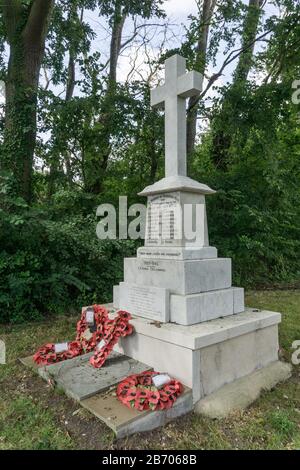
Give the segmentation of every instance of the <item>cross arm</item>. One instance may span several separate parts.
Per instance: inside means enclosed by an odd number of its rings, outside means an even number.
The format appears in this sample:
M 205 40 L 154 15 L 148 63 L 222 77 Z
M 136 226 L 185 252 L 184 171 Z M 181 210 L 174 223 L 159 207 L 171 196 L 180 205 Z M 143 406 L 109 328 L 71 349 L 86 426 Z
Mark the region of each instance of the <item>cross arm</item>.
M 155 89 L 151 90 L 151 106 L 154 107 L 158 107 L 163 105 L 165 101 L 166 95 L 166 89 L 165 85 L 161 86 L 160 86 Z
M 202 91 L 203 81 L 203 75 L 198 72 L 192 71 L 188 73 L 179 77 L 178 79 L 177 86 L 177 92 L 180 97 L 185 98 L 197 95 L 198 94 Z

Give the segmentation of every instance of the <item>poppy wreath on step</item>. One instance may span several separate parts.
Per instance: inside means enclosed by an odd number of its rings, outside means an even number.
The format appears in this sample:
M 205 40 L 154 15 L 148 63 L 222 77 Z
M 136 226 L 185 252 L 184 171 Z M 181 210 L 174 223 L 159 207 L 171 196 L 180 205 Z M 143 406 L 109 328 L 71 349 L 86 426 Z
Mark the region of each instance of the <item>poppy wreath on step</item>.
M 69 359 L 71 359 L 80 355 L 84 352 L 81 347 L 79 341 L 68 342 L 68 348 L 64 351 L 59 352 L 55 352 L 55 344 L 49 343 L 39 348 L 37 352 L 33 356 L 34 361 L 39 365 L 48 365 L 52 364 Z
M 110 321 L 109 316 L 109 312 L 104 306 L 100 305 L 93 305 L 94 317 L 94 331 L 90 333 L 89 325 L 87 321 L 86 316 L 87 309 L 85 308 L 82 309 L 81 319 L 78 321 L 76 329 L 77 330 L 76 341 L 80 342 L 81 345 L 85 353 L 93 351 L 97 345 L 103 338 L 105 334 L 108 322 Z M 89 333 L 89 337 L 86 336 L 87 331 Z
M 96 348 L 94 356 L 90 358 L 90 363 L 96 368 L 101 368 L 105 362 L 108 356 L 112 352 L 113 348 L 118 342 L 120 337 L 125 337 L 129 335 L 133 332 L 133 328 L 129 321 L 131 319 L 131 315 L 125 311 L 118 311 L 116 318 L 112 320 L 108 320 L 105 325 L 105 329 L 103 339 L 100 343 L 103 343 L 100 348 Z
M 131 317 L 129 313 L 123 311 L 117 312 L 116 317 L 112 319 L 109 318 L 109 313 L 107 309 L 100 305 L 93 305 L 92 309 L 94 314 L 94 323 L 92 332 L 86 318 L 87 309 L 83 308 L 81 316 L 76 328 L 77 332 L 75 341 L 66 343 L 66 347 L 64 351 L 56 352 L 56 345 L 52 343 L 47 344 L 38 349 L 33 358 L 38 365 L 49 365 L 79 356 L 86 353 L 96 350 L 95 357 L 97 357 L 101 351 L 96 349 L 99 343 L 104 340 L 107 349 L 104 360 L 97 360 L 94 364 L 93 356 L 90 361 L 93 366 L 98 368 L 102 366 L 111 350 L 118 340 L 120 336 L 126 336 L 132 332 L 132 326 L 128 324 Z
M 129 408 L 134 408 L 140 411 L 150 410 L 154 411 L 159 410 L 170 409 L 183 391 L 183 386 L 179 381 L 172 379 L 167 383 L 158 388 L 153 384 L 152 377 L 160 375 L 160 373 L 152 371 L 146 371 L 139 374 L 131 375 L 118 384 L 116 393 L 117 397 L 123 404 Z

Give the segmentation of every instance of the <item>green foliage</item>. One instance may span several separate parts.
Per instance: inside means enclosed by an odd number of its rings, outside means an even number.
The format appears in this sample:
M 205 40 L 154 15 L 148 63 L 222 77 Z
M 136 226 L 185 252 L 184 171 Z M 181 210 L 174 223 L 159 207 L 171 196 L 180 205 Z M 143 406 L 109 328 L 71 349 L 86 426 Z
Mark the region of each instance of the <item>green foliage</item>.
M 218 191 L 217 195 L 209 198 L 208 205 L 209 224 L 212 244 L 218 247 L 221 255 L 233 258 L 235 282 L 244 285 L 266 285 L 274 282 L 287 281 L 298 278 L 300 271 L 299 255 L 300 251 L 300 221 L 299 196 L 300 178 L 299 157 L 300 153 L 299 130 L 294 108 L 288 100 L 290 92 L 290 82 L 243 89 L 237 87 L 228 90 L 221 107 L 217 104 L 213 110 L 214 116 L 212 128 L 206 135 L 201 146 L 197 150 L 194 162 L 194 177 L 207 182 Z
M 292 436 L 296 429 L 296 423 L 290 419 L 290 413 L 289 413 L 284 410 L 277 410 L 269 412 L 269 416 L 268 419 L 270 424 L 275 431 L 284 436 L 288 437 Z
M 129 15 L 139 15 L 145 18 L 149 18 L 153 15 L 164 16 L 164 14 L 160 7 L 163 3 L 163 0 L 145 0 L 142 2 L 139 0 L 102 0 L 98 2 L 101 14 L 102 14 L 111 18 L 116 12 L 122 10 L 122 14 Z
M 97 302 L 112 301 L 112 285 L 122 280 L 123 256 L 133 254 L 133 242 L 103 241 L 98 240 L 95 232 L 96 220 L 89 210 L 89 215 L 85 215 L 83 210 L 77 216 L 76 209 L 85 202 L 80 195 L 65 192 L 57 195 L 57 199 L 51 207 L 29 207 L 20 199 L 11 200 L 7 197 L 2 201 L 0 213 L 0 300 L 1 322 L 17 322 L 38 319 L 47 314 L 69 312 L 75 309 L 79 310 L 82 305 Z M 92 203 L 88 197 L 87 204 Z

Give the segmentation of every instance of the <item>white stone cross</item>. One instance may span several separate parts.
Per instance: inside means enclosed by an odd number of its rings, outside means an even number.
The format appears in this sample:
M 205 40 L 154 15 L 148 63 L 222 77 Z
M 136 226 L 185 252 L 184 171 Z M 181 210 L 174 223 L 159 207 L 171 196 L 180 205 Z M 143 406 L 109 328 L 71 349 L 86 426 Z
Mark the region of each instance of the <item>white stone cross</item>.
M 203 78 L 201 74 L 194 71 L 186 73 L 186 59 L 176 54 L 165 61 L 165 84 L 151 91 L 151 106 L 155 107 L 165 105 L 165 176 L 186 176 L 187 171 L 186 154 L 186 131 L 187 127 L 186 122 L 186 98 L 197 95 L 201 92 Z

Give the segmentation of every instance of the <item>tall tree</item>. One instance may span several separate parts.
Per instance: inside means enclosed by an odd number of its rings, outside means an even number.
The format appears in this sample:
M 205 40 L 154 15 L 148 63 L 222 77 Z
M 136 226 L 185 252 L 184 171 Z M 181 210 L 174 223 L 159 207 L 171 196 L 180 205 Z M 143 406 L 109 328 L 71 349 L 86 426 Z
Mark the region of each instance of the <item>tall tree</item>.
M 99 143 L 98 152 L 91 153 L 86 160 L 86 166 L 85 170 L 86 178 L 86 188 L 88 192 L 97 194 L 101 192 L 103 180 L 111 151 L 112 138 L 116 124 L 115 119 L 115 115 L 116 105 L 118 101 L 118 90 L 117 71 L 118 63 L 122 49 L 126 45 L 137 35 L 135 31 L 131 38 L 122 44 L 122 37 L 124 26 L 126 19 L 130 17 L 134 18 L 138 16 L 147 19 L 154 15 L 160 17 L 164 15 L 160 8 L 163 0 L 149 0 L 142 2 L 135 0 L 107 0 L 100 3 L 100 13 L 107 17 L 111 30 L 109 65 L 109 70 L 106 89 L 102 102 L 100 115 L 98 123 L 99 129 Z
M 102 183 L 111 149 L 110 140 L 114 126 L 114 116 L 117 81 L 117 69 L 119 57 L 121 49 L 122 34 L 127 14 L 121 2 L 117 1 L 109 22 L 111 27 L 110 53 L 109 62 L 109 73 L 107 83 L 107 87 L 103 101 L 101 115 L 99 121 L 100 125 L 99 130 L 99 141 L 101 145 L 97 154 L 91 155 L 87 162 L 87 191 L 97 194 L 102 191 Z
M 210 24 L 217 2 L 216 0 L 203 0 L 201 9 L 200 1 L 198 2 L 199 8 L 201 12 L 199 21 L 197 46 L 196 51 L 196 57 L 194 67 L 200 73 L 204 74 L 206 67 L 206 59 Z M 189 99 L 188 108 L 190 110 L 188 114 L 187 125 L 187 152 L 189 156 L 194 150 L 196 137 L 197 119 L 198 108 L 197 103 L 197 97 L 194 96 Z
M 257 34 L 258 30 L 259 22 L 262 12 L 262 8 L 266 1 L 267 0 L 249 0 L 248 9 L 245 19 L 244 23 L 242 39 L 242 43 L 243 53 L 240 55 L 237 67 L 234 74 L 234 82 L 240 81 L 245 82 L 247 79 L 251 68 L 253 64 L 253 58 L 255 45 L 255 41 Z
M 71 152 L 66 143 L 67 132 L 65 128 L 61 130 L 66 120 L 66 115 L 72 112 L 68 105 L 73 98 L 76 84 L 76 65 L 79 54 L 86 51 L 84 43 L 87 41 L 89 31 L 85 31 L 83 22 L 84 8 L 79 0 L 74 0 L 67 4 L 63 14 L 60 10 L 61 4 L 56 5 L 54 17 L 54 23 L 51 33 L 56 33 L 54 42 L 60 44 L 55 44 L 55 51 L 52 57 L 52 61 L 57 63 L 56 67 L 59 67 L 59 73 L 64 77 L 63 82 L 65 89 L 65 95 L 59 106 L 61 111 L 58 127 L 60 129 L 51 129 L 54 135 L 50 167 L 48 191 L 48 198 L 50 198 L 55 191 L 57 176 L 58 173 L 62 174 L 63 165 L 65 166 L 67 179 L 69 186 L 72 186 L 74 169 L 73 169 Z M 67 66 L 64 68 L 60 60 L 57 60 L 57 56 L 64 57 L 64 52 L 65 48 L 68 56 L 67 61 Z M 66 19 L 63 15 L 66 14 Z
M 5 133 L 3 150 L 0 162 L 1 169 L 13 172 L 16 193 L 24 198 L 28 203 L 32 199 L 32 180 L 33 160 L 36 138 L 37 95 L 38 89 L 40 70 L 44 54 L 46 37 L 51 17 L 52 10 L 55 0 L 2 0 L 0 6 L 3 15 L 5 35 L 10 48 L 9 62 L 5 79 L 6 87 Z

